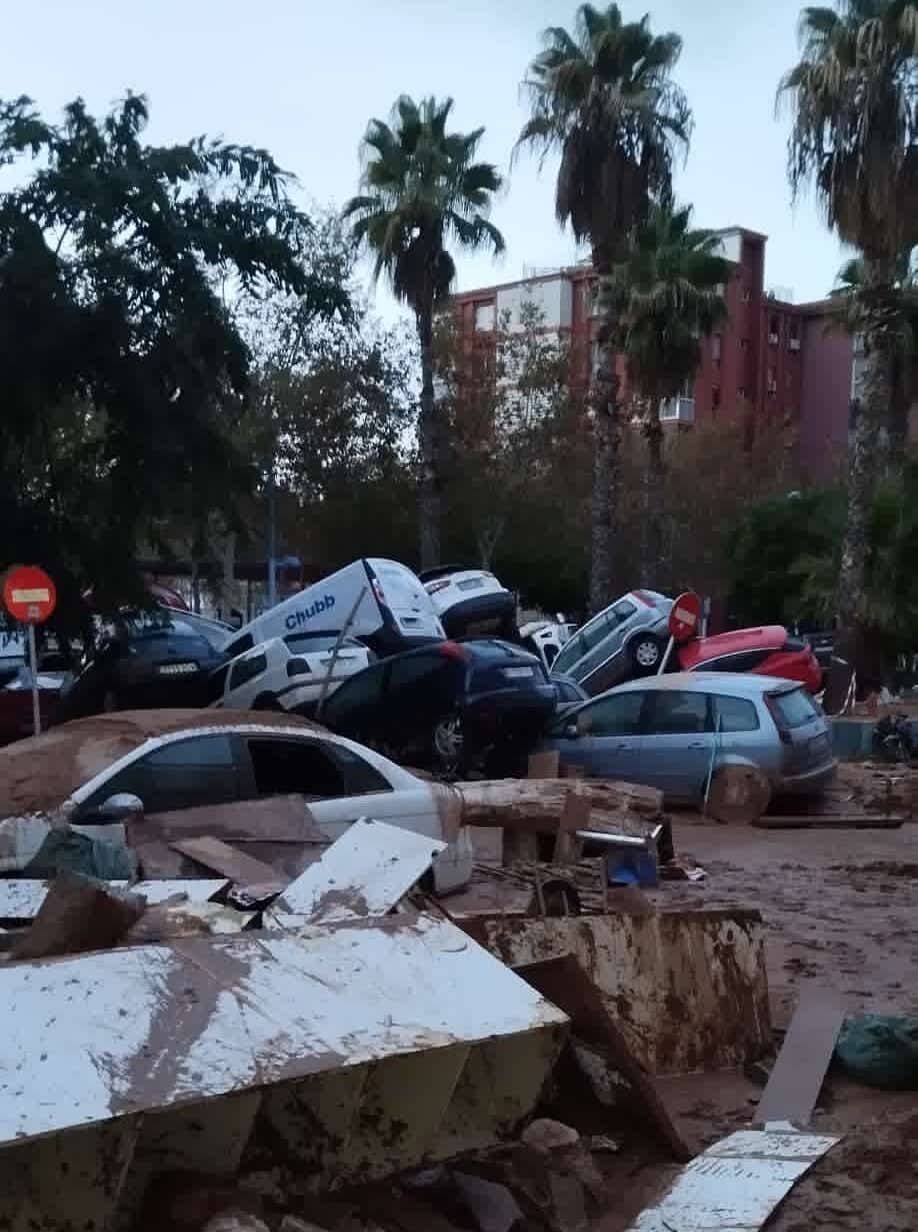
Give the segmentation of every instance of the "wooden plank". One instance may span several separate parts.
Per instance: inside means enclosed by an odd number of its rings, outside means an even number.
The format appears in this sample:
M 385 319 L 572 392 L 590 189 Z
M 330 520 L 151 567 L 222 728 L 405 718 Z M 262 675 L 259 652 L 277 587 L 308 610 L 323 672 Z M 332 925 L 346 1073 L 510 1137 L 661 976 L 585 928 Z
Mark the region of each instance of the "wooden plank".
M 795 816 L 766 815 L 751 823 L 756 827 L 768 829 L 802 829 L 815 828 L 820 829 L 843 828 L 866 829 L 893 829 L 900 828 L 906 819 L 903 815 L 881 815 L 864 813 L 854 814 L 828 814 L 819 813 Z
M 809 1123 L 834 1051 L 838 1034 L 845 1016 L 844 1008 L 834 990 L 819 987 L 805 986 L 785 1039 L 758 1106 L 756 1117 L 757 1123 L 788 1122 L 802 1127 Z
M 591 812 L 591 802 L 588 796 L 573 790 L 567 794 L 562 811 L 552 859 L 552 863 L 568 863 L 578 858 L 582 845 L 576 838 L 577 830 L 588 830 Z
M 273 868 L 211 836 L 204 836 L 171 843 L 173 849 L 199 863 L 229 878 L 238 886 L 252 892 L 257 889 L 259 895 L 265 896 L 282 891 L 287 882 L 278 878 Z
M 569 1017 L 573 1036 L 606 1056 L 612 1069 L 621 1076 L 632 1097 L 634 1115 L 648 1125 L 667 1146 L 677 1161 L 688 1161 L 692 1154 L 669 1114 L 653 1080 L 637 1061 L 620 1029 L 604 1005 L 602 995 L 574 956 L 569 955 L 513 968 L 517 974 Z

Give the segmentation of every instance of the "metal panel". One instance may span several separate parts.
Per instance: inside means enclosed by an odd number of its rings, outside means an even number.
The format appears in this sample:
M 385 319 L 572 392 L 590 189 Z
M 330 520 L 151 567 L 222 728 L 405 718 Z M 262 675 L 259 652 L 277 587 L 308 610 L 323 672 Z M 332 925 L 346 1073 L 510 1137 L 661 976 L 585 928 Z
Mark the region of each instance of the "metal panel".
M 603 915 L 539 919 L 506 918 L 475 921 L 475 934 L 508 965 L 520 967 L 572 954 L 598 989 L 636 1058 L 650 1073 L 667 1074 L 739 1066 L 771 1047 L 771 1030 L 761 917 L 756 911 L 666 912 L 652 916 Z
M 444 842 L 379 822 L 360 818 L 323 854 L 322 858 L 287 887 L 278 903 L 279 911 L 297 914 L 314 923 L 329 923 L 380 916 L 389 912 L 430 867 L 434 856 L 446 848 Z
M 832 1137 L 768 1131 L 759 1133 L 746 1131 L 730 1136 L 710 1148 L 683 1169 L 667 1194 L 657 1206 L 644 1211 L 631 1226 L 630 1232 L 757 1232 L 800 1177 L 840 1139 Z
M 203 939 L 0 968 L 0 1033 L 5 1043 L 0 1085 L 0 1144 L 131 1113 L 169 1107 L 178 1100 L 196 1101 L 386 1057 L 567 1023 L 566 1017 L 447 922 L 421 917 L 364 928 L 313 929 L 294 934 L 249 933 L 234 939 Z

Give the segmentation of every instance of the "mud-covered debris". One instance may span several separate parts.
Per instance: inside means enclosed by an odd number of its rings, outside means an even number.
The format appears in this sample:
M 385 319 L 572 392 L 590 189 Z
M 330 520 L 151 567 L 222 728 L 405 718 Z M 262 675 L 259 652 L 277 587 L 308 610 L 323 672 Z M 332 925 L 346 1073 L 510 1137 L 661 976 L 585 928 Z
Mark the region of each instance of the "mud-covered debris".
M 220 1213 L 209 1220 L 203 1228 L 201 1232 L 269 1232 L 268 1226 L 260 1219 L 251 1213 L 243 1210 L 228 1210 Z
M 580 1141 L 580 1135 L 577 1130 L 556 1120 L 548 1118 L 540 1118 L 530 1123 L 522 1133 L 521 1140 L 525 1145 L 547 1154 L 563 1148 L 574 1146 Z
M 147 904 L 141 897 L 111 888 L 82 874 L 68 871 L 60 874 L 53 882 L 31 926 L 15 944 L 11 956 L 15 961 L 107 949 L 117 944 L 144 913 Z
M 458 1194 L 480 1232 L 509 1232 L 523 1224 L 523 1214 L 514 1196 L 506 1186 L 473 1175 L 460 1172 L 453 1172 L 452 1179 Z

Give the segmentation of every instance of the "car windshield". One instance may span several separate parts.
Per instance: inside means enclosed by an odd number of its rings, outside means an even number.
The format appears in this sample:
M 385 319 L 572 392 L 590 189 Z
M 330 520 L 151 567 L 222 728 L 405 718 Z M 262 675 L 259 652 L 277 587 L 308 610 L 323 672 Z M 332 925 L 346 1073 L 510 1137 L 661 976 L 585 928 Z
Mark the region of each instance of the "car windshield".
M 568 641 L 555 660 L 553 666 L 553 671 L 560 674 L 565 674 L 587 653 L 613 632 L 637 611 L 637 605 L 627 597 L 623 597 L 588 623 Z
M 333 650 L 338 643 L 338 634 L 332 633 L 328 634 L 303 634 L 289 635 L 284 639 L 291 652 L 297 654 L 304 654 L 312 652 L 323 652 Z M 353 649 L 362 645 L 354 639 L 345 637 L 341 640 L 340 649 Z

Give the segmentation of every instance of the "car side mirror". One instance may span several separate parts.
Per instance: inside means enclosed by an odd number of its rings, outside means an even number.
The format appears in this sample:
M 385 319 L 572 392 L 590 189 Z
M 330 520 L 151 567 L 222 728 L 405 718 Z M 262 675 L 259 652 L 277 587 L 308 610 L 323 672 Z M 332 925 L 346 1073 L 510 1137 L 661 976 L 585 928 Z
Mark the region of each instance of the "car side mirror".
M 113 823 L 125 821 L 132 817 L 142 815 L 144 811 L 143 801 L 137 796 L 131 793 L 116 793 L 107 799 L 100 805 L 83 816 L 81 820 L 99 823 Z

